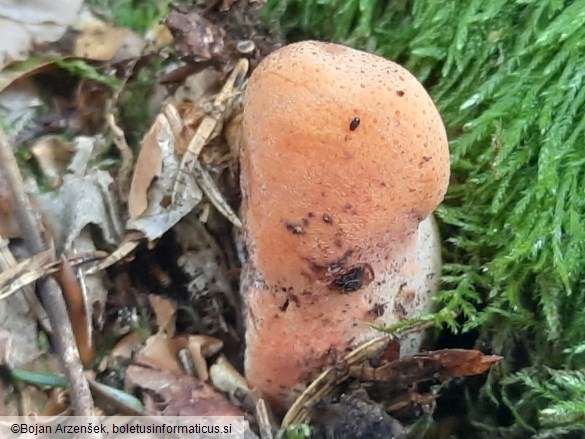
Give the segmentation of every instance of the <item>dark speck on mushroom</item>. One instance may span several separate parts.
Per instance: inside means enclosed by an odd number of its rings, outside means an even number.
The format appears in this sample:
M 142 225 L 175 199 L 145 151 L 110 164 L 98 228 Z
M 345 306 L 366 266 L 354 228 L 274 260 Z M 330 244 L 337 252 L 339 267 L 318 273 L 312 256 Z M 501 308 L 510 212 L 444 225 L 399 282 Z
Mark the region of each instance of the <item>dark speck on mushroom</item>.
M 305 232 L 305 228 L 297 224 L 287 223 L 289 222 L 285 223 L 286 228 L 294 234 L 304 234 Z
M 376 318 L 382 317 L 385 311 L 386 305 L 385 303 L 375 303 L 372 308 L 368 311 L 368 314 Z

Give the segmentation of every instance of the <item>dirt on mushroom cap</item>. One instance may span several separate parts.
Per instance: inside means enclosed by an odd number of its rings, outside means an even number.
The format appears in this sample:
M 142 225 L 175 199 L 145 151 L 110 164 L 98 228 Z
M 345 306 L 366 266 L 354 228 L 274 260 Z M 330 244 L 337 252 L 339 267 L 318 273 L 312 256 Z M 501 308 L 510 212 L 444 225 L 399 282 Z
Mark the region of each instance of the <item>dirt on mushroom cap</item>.
M 374 55 L 330 43 L 304 42 L 284 47 L 266 58 L 254 72 L 247 89 L 243 122 L 242 176 L 244 233 L 250 259 L 243 278 L 242 291 L 247 301 L 249 324 L 256 325 L 256 332 L 269 329 L 279 342 L 265 348 L 283 356 L 276 345 L 296 333 L 300 342 L 315 340 L 311 348 L 298 348 L 289 353 L 291 373 L 323 362 L 329 347 L 342 348 L 349 343 L 348 331 L 334 329 L 340 325 L 366 326 L 372 319 L 365 314 L 371 303 L 374 284 L 384 278 L 379 271 L 418 272 L 410 258 L 400 256 L 399 252 L 413 252 L 418 224 L 435 209 L 445 194 L 449 177 L 449 162 L 447 138 L 439 113 L 425 90 L 411 74 L 399 65 Z M 327 335 L 316 335 L 326 329 Z

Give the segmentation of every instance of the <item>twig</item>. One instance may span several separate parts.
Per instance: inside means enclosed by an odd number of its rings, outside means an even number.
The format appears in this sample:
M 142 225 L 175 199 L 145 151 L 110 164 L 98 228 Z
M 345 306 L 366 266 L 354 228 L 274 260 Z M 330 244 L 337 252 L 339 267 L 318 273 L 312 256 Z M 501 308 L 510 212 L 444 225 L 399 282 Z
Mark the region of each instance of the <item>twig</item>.
M 67 378 L 70 384 L 70 396 L 74 412 L 77 416 L 94 416 L 94 406 L 87 380 L 84 374 L 64 300 L 57 282 L 48 276 L 39 281 L 39 295 L 48 315 L 53 332 L 53 343 L 62 363 Z M 15 212 L 24 242 L 31 255 L 43 252 L 46 248 L 40 233 L 35 213 L 29 199 L 24 190 L 23 180 L 11 147 L 4 132 L 0 126 L 0 160 L 14 200 Z
M 124 132 L 117 124 L 113 113 L 109 112 L 106 116 L 106 121 L 107 123 L 113 138 L 113 142 L 119 150 L 122 161 L 118 175 L 117 182 L 118 196 L 121 201 L 125 203 L 128 201 L 128 191 L 131 179 L 134 159 L 134 155 L 126 140 Z
M 181 161 L 180 168 L 174 183 L 171 199 L 175 205 L 180 204 L 183 195 L 186 191 L 187 179 L 191 177 L 195 165 L 198 161 L 199 154 L 203 148 L 213 136 L 217 128 L 223 121 L 224 114 L 229 107 L 234 98 L 238 93 L 238 91 L 234 91 L 234 87 L 241 87 L 243 81 L 249 69 L 249 61 L 244 58 L 239 60 L 214 101 L 212 111 L 208 115 L 204 117 L 190 141 Z M 228 219 L 233 222 L 236 217 L 235 224 L 240 228 L 241 224 L 235 213 L 231 213 Z M 222 210 L 220 205 L 220 213 Z
M 33 314 L 39 322 L 42 328 L 47 332 L 52 332 L 48 317 L 45 310 L 36 295 L 33 287 L 26 283 L 19 282 L 20 279 L 14 279 L 11 283 L 21 285 L 17 291 L 22 291 L 25 299 L 29 307 Z M 0 234 L 0 279 L 14 268 L 18 267 L 19 265 L 8 247 L 9 241 Z M 11 295 L 12 291 L 4 293 L 3 282 L 0 280 L 0 300 L 3 300 Z M 27 261 L 31 261 L 34 257 L 27 260 Z

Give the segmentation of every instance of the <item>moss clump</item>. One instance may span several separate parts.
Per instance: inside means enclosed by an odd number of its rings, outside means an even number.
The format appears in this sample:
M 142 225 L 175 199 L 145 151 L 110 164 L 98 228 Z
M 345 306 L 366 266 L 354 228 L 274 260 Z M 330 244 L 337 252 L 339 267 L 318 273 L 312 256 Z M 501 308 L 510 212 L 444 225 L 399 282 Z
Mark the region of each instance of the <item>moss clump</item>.
M 446 240 L 443 286 L 439 304 L 466 317 L 462 330 L 478 329 L 494 351 L 506 357 L 505 379 L 491 381 L 484 389 L 495 403 L 507 402 L 513 420 L 496 428 L 501 435 L 505 428 L 509 437 L 536 432 L 542 435 L 584 430 L 582 400 L 562 400 L 585 389 L 585 136 L 585 0 L 536 0 L 404 1 L 362 0 L 269 0 L 265 12 L 272 22 L 279 22 L 289 40 L 311 37 L 345 43 L 401 62 L 424 82 L 442 113 L 451 138 L 453 179 L 448 196 L 438 213 Z
M 117 24 L 123 27 L 127 27 L 139 33 L 144 33 L 160 20 L 164 16 L 168 10 L 168 1 L 164 0 L 88 0 L 86 3 L 100 13 L 113 21 Z

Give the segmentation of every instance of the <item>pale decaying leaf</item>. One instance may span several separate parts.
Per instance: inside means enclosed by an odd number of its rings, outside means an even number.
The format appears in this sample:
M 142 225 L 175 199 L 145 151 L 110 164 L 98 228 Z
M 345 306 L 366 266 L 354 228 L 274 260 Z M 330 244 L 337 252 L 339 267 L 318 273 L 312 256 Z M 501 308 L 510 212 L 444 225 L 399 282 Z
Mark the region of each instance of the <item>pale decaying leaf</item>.
M 99 230 L 103 243 L 113 247 L 118 244 L 122 231 L 116 201 L 113 192 L 113 180 L 109 173 L 95 169 L 90 174 L 84 175 L 67 174 L 63 176 L 63 183 L 56 192 L 39 195 L 39 203 L 43 212 L 51 225 L 56 248 L 59 254 L 75 255 L 95 253 L 97 247 L 89 226 Z M 102 314 L 105 309 L 107 294 L 107 288 L 103 277 L 104 273 L 91 274 L 79 268 L 76 273 L 82 288 L 85 304 L 89 315 L 95 316 L 100 327 Z M 79 168 L 85 167 L 81 163 Z
M 112 192 L 113 180 L 108 172 L 97 170 L 85 176 L 80 176 L 69 174 L 63 175 L 63 183 L 57 191 L 39 195 L 38 200 L 43 211 L 52 227 L 57 253 L 71 253 L 74 241 L 87 226 L 92 225 L 99 229 L 101 236 L 106 244 L 114 246 L 119 242 L 122 232 L 115 200 Z
M 153 294 L 148 295 L 149 302 L 155 314 L 158 328 L 159 328 L 159 332 L 165 332 L 169 337 L 173 337 L 176 329 L 175 324 L 177 305 L 176 301 L 169 298 Z
M 90 160 L 98 157 L 100 153 L 103 153 L 107 146 L 103 138 L 99 136 L 77 136 L 73 142 L 74 155 L 67 166 L 67 171 L 80 176 L 85 174 Z
M 175 154 L 176 140 L 180 133 L 173 131 L 173 127 L 181 127 L 182 123 L 176 109 L 171 105 L 166 105 L 162 112 L 158 115 L 142 143 L 141 151 L 138 157 L 132 181 L 129 199 L 129 211 L 131 217 L 127 224 L 127 229 L 142 231 L 150 241 L 160 237 L 186 215 L 201 201 L 202 195 L 193 178 L 186 179 L 182 200 L 181 204 L 170 204 L 169 199 L 175 178 L 179 168 L 179 162 Z
M 4 79 L 9 79 L 5 72 L 0 72 L 0 116 L 4 121 L 11 135 L 18 135 L 22 129 L 32 122 L 34 118 L 38 113 L 39 109 L 43 104 L 39 94 L 39 86 L 35 84 L 31 78 L 23 78 L 17 79 L 5 88 L 3 87 L 4 83 Z
M 37 342 L 38 338 L 37 333 L 37 319 L 27 302 L 25 295 L 21 294 L 16 294 L 6 298 L 5 300 L 0 300 L 0 350 L 1 354 L 0 363 L 8 364 L 14 367 L 19 367 L 37 358 L 41 353 Z M 3 255 L 0 259 L 0 275 L 10 269 L 10 266 L 14 265 L 11 255 L 7 258 Z M 42 265 L 43 261 L 50 257 L 50 254 L 40 254 L 36 260 L 37 264 Z M 34 292 L 30 288 L 24 292 L 30 296 L 31 301 L 35 301 Z M 31 303 L 33 307 L 38 305 L 38 303 Z
M 156 393 L 158 404 L 152 404 L 145 406 L 149 412 L 170 416 L 243 416 L 243 412 L 210 386 L 197 378 L 187 375 L 177 375 L 167 371 L 155 370 L 137 366 L 130 366 L 126 372 L 126 391 L 132 391 L 138 387 Z M 149 402 L 149 397 L 144 399 Z
M 31 1 L 9 0 L 0 0 L 0 70 L 10 62 L 24 60 L 33 44 L 57 41 L 65 32 L 67 27 L 74 23 L 82 5 L 82 0 L 39 0 Z
M 29 49 L 32 44 L 32 37 L 24 25 L 13 21 L 9 19 L 0 17 L 0 41 L 3 41 L 0 44 L 0 70 L 12 62 L 26 59 Z

